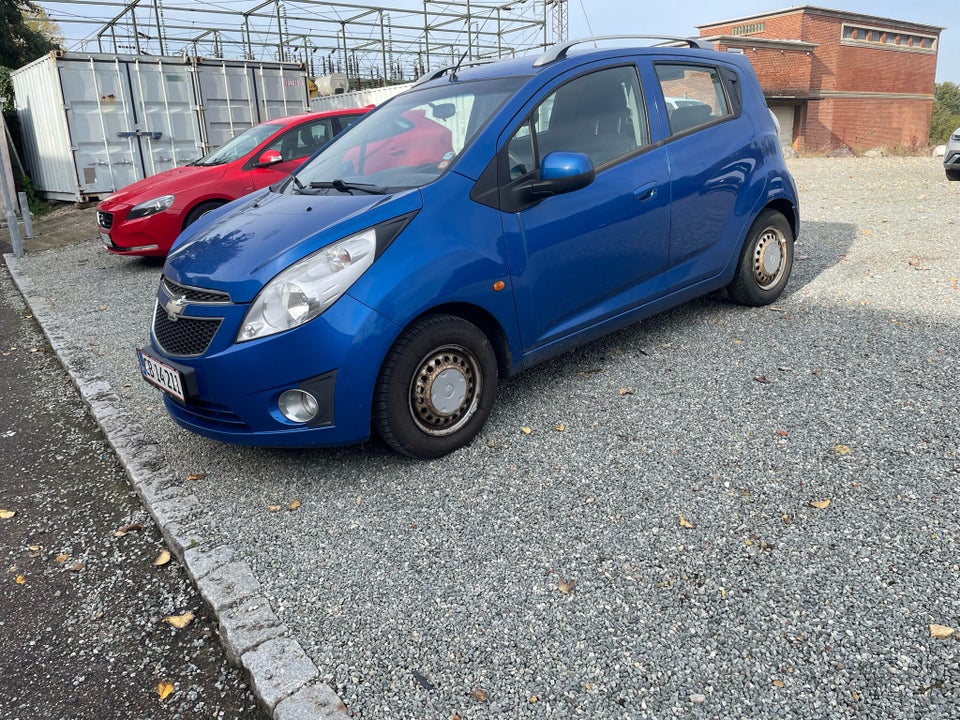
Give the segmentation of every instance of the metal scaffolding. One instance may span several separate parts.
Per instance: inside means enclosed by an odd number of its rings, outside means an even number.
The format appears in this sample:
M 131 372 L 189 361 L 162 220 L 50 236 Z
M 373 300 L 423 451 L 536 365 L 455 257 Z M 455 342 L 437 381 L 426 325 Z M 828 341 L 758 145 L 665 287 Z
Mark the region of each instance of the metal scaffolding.
M 345 73 L 353 88 L 406 82 L 434 69 L 460 61 L 506 57 L 528 53 L 567 39 L 567 0 L 519 0 L 497 4 L 432 0 L 395 0 L 399 5 L 390 7 L 310 0 L 199 0 L 189 5 L 176 5 L 157 0 L 104 1 L 93 5 L 87 0 L 62 0 L 41 3 L 51 20 L 61 26 L 68 51 L 170 56 L 174 55 L 293 62 L 303 63 L 309 76 Z M 97 11 L 111 14 L 100 17 L 91 16 Z

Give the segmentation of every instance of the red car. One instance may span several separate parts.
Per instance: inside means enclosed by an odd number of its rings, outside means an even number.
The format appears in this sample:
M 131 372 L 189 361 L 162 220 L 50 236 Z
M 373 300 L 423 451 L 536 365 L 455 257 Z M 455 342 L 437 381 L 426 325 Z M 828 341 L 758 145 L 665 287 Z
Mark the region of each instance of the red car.
M 307 113 L 264 122 L 249 129 L 195 162 L 162 172 L 131 184 L 112 194 L 97 205 L 97 219 L 99 235 L 107 250 L 120 255 L 165 256 L 181 231 L 204 214 L 226 203 L 283 179 L 318 149 L 369 108 Z

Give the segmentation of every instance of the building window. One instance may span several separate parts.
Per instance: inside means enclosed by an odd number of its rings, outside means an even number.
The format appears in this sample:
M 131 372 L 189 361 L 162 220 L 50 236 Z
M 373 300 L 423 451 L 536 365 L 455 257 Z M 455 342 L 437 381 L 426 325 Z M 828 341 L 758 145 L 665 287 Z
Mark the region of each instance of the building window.
M 842 24 L 841 44 L 906 49 L 918 52 L 935 52 L 937 39 L 933 36 L 916 34 L 900 33 L 887 29 L 847 24 Z
M 763 32 L 765 26 L 763 22 L 756 23 L 752 23 L 733 27 L 732 35 L 737 36 L 742 36 L 759 33 Z

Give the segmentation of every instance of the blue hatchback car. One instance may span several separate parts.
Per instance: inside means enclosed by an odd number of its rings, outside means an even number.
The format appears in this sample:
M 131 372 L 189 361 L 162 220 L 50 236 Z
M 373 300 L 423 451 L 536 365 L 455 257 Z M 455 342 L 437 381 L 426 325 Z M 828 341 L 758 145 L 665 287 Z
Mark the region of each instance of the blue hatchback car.
M 604 38 L 605 43 L 575 41 L 552 47 L 541 56 L 441 69 L 363 117 L 281 184 L 247 196 L 205 216 L 180 235 L 164 265 L 149 346 L 139 352 L 142 374 L 165 392 L 166 406 L 177 424 L 224 442 L 266 446 L 342 445 L 364 441 L 375 429 L 392 448 L 409 455 L 435 458 L 465 445 L 483 428 L 501 380 L 553 355 L 720 287 L 739 303 L 763 306 L 780 296 L 790 276 L 799 221 L 795 185 L 785 166 L 773 118 L 746 57 L 701 48 L 696 40 L 629 48 L 636 40 Z

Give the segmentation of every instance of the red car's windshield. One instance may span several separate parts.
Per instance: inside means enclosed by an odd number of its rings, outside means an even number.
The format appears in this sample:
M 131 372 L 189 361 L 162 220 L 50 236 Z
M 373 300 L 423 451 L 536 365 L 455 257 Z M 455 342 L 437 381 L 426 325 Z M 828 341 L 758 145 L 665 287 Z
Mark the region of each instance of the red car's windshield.
M 192 164 L 202 166 L 219 165 L 234 161 L 249 153 L 270 136 L 277 132 L 280 126 L 274 123 L 264 123 L 248 129 L 240 135 L 233 138 L 210 153 L 196 161 Z

